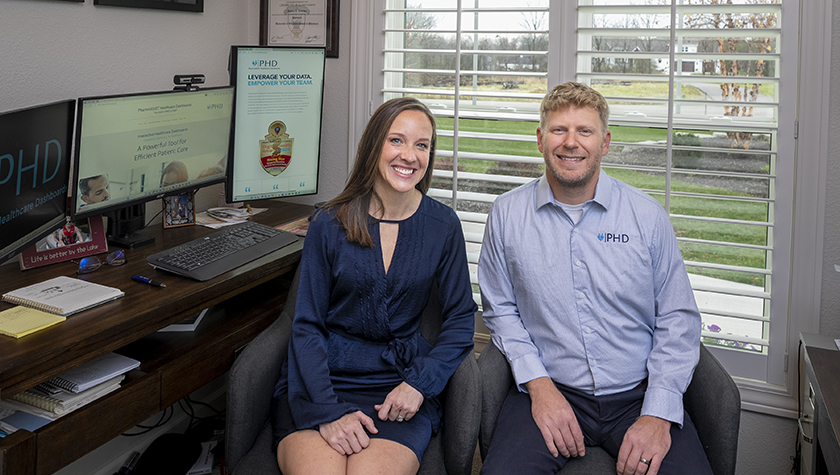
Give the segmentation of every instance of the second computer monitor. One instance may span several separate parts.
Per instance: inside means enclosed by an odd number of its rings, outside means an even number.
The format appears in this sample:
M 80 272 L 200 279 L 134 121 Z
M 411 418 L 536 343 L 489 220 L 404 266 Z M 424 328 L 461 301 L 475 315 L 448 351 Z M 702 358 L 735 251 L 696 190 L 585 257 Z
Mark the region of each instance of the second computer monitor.
M 229 86 L 188 92 L 167 91 L 79 99 L 74 178 L 74 190 L 71 208 L 74 217 L 84 217 L 143 203 L 149 200 L 224 181 L 231 125 L 233 88 Z
M 302 48 L 259 46 L 233 46 L 231 52 L 231 83 L 236 86 L 234 106 L 234 128 L 226 184 L 227 200 L 233 202 L 317 193 L 324 77 L 325 53 L 324 48 Z

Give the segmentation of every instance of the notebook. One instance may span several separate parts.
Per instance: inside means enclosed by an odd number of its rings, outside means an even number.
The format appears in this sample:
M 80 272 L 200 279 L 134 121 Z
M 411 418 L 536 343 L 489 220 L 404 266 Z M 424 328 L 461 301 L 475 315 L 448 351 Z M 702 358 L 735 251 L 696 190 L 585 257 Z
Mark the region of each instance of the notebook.
M 139 367 L 140 361 L 114 353 L 109 353 L 70 370 L 47 381 L 49 385 L 57 386 L 68 392 L 78 393 Z
M 67 316 L 123 296 L 124 292 L 119 289 L 65 276 L 60 276 L 55 278 L 15 290 L 2 295 L 2 300 L 15 304 L 33 308 L 46 312 L 62 316 Z
M 122 374 L 78 393 L 66 393 L 62 392 L 51 396 L 40 394 L 30 389 L 18 394 L 11 396 L 10 399 L 48 411 L 58 416 L 68 413 L 119 388 L 121 382 L 126 376 Z
M 0 420 L 0 426 L 4 432 L 10 433 L 14 432 L 18 429 L 25 429 L 33 432 L 37 429 L 51 422 L 51 420 L 23 411 L 18 410 L 13 412 L 10 416 L 5 417 Z
M 0 312 L 0 334 L 18 338 L 22 337 L 66 320 L 66 317 L 54 315 L 36 309 L 18 306 Z

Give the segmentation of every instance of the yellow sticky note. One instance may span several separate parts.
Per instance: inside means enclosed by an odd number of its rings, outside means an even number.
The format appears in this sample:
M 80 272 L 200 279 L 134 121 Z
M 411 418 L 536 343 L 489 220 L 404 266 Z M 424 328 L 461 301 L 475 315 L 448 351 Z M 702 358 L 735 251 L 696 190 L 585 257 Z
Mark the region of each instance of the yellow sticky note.
M 51 314 L 38 310 L 21 306 L 17 306 L 0 312 L 0 334 L 18 338 L 35 332 L 66 320 L 66 317 Z

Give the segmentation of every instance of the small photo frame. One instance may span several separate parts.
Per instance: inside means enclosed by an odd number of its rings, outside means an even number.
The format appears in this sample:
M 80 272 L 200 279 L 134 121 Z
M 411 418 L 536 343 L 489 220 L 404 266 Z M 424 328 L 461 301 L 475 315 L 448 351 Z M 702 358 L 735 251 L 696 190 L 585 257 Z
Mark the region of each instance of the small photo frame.
M 194 195 L 194 191 L 190 191 L 179 195 L 168 196 L 164 198 L 163 222 L 164 228 L 177 227 L 191 225 L 195 225 Z
M 69 220 L 61 227 L 57 229 L 20 253 L 19 262 L 21 271 L 96 254 L 108 252 L 108 245 L 104 229 L 103 219 L 100 214 L 87 219 L 73 222 Z

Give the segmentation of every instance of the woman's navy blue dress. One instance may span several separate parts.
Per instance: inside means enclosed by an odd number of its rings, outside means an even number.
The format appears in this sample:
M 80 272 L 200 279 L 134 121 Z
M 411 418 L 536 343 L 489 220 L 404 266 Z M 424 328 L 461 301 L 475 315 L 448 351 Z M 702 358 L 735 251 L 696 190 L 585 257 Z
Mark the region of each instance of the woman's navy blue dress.
M 436 397 L 473 346 L 475 304 L 473 300 L 461 223 L 452 209 L 424 195 L 418 210 L 411 217 L 399 222 L 399 233 L 389 270 L 385 273 L 377 221 L 372 220 L 368 227 L 375 247 L 365 248 L 348 241 L 332 211 L 320 212 L 311 222 L 304 245 L 295 316 L 287 361 L 275 391 L 273 409 L 275 449 L 281 439 L 295 430 L 316 428 L 321 424 L 334 421 L 346 414 L 360 410 L 373 419 L 379 433 L 368 435 L 394 440 L 412 449 L 421 458 L 431 436 L 439 427 L 442 412 Z M 422 408 L 411 420 L 400 423 L 379 420 L 372 405 L 382 403 L 389 392 L 404 380 L 424 396 Z M 419 333 L 420 319 L 434 281 L 438 283 L 443 319 L 442 330 L 433 348 Z

